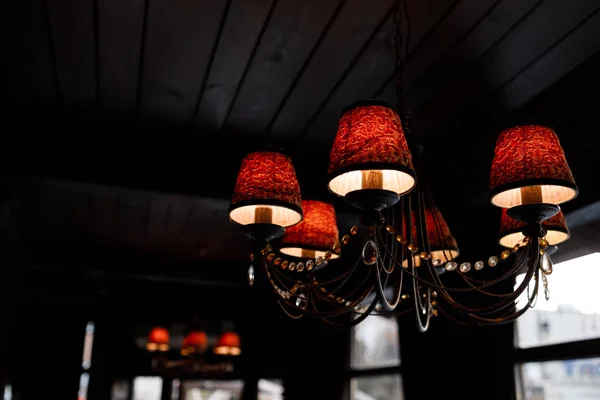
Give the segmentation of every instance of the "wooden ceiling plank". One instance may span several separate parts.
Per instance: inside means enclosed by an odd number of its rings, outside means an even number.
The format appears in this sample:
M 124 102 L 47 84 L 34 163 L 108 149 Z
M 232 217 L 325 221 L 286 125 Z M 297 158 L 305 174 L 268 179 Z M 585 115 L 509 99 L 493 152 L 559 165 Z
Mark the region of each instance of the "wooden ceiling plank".
M 433 26 L 425 37 L 418 43 L 411 39 L 409 54 L 402 73 L 405 94 L 412 87 L 429 71 L 435 69 L 438 63 L 454 51 L 496 8 L 503 0 L 469 0 L 458 2 L 444 19 L 439 22 L 439 26 Z M 393 72 L 371 96 L 395 105 L 397 100 L 395 86 L 395 73 Z
M 390 0 L 376 0 L 372 1 L 354 0 L 349 0 L 344 7 L 304 73 L 302 77 L 273 126 L 272 135 L 294 135 L 302 130 L 318 108 L 323 99 L 327 97 L 336 82 L 353 61 L 361 47 L 366 43 L 376 29 L 389 14 L 395 4 Z
M 408 3 L 413 5 L 409 8 L 412 34 L 410 46 L 409 60 L 403 74 L 409 80 L 419 71 L 435 60 L 444 49 L 472 26 L 475 22 L 490 6 L 493 0 L 460 2 L 445 0 L 432 0 L 428 2 Z M 393 19 L 390 19 L 381 34 L 359 61 L 346 80 L 330 100 L 307 136 L 308 141 L 323 145 L 330 144 L 334 138 L 340 111 L 353 102 L 370 98 L 375 90 L 384 81 L 389 81 L 389 76 L 395 65 L 395 27 Z M 384 100 L 392 105 L 396 104 L 395 90 L 393 97 Z M 390 86 L 395 87 L 393 78 Z
M 258 36 L 268 15 L 273 0 L 255 0 L 251 1 L 235 1 L 231 4 L 222 34 L 219 46 L 216 52 L 204 91 L 201 95 L 201 101 L 198 106 L 198 115 L 196 123 L 200 127 L 208 131 L 214 131 L 221 127 L 244 71 L 247 62 L 250 58 Z
M 214 40 L 218 31 L 219 22 L 226 5 L 226 0 L 215 0 L 207 2 L 180 0 L 153 0 L 148 3 L 147 35 L 144 52 L 142 84 L 141 85 L 141 115 L 153 119 L 164 119 L 187 124 L 193 113 L 198 92 L 202 84 L 203 73 L 208 64 Z
M 600 51 L 600 14 L 599 9 L 573 31 L 564 36 L 562 40 L 553 47 L 531 66 L 517 75 L 514 80 L 510 81 L 497 95 L 502 99 L 498 102 L 506 109 L 517 109 L 555 82 L 563 77 L 594 54 Z
M 119 0 L 98 0 L 98 47 L 99 83 L 101 104 L 106 110 L 121 112 L 132 115 L 135 109 L 138 67 L 144 10 L 144 0 L 125 1 Z
M 511 25 L 529 13 L 533 13 L 544 0 L 502 0 L 475 28 L 453 48 L 451 53 L 447 54 L 428 69 L 422 71 L 421 75 L 407 83 L 405 90 L 406 102 L 409 107 L 416 110 L 433 97 L 437 88 L 447 86 L 458 76 L 463 75 L 465 70 L 479 59 L 510 29 Z M 388 98 L 393 91 L 393 87 L 388 87 L 382 98 Z M 409 68 L 410 60 L 405 68 Z
M 24 0 L 16 2 L 17 42 L 18 43 L 14 61 L 16 76 L 15 86 L 19 89 L 14 92 L 18 100 L 24 103 L 29 103 L 33 101 L 40 101 L 55 102 L 58 98 L 58 86 L 57 77 L 54 72 L 52 49 L 53 45 L 52 36 L 45 8 L 45 2 L 37 0 Z
M 246 130 L 258 132 L 266 131 L 271 118 L 301 69 L 303 64 L 313 49 L 316 43 L 327 28 L 332 16 L 338 10 L 338 5 L 344 4 L 345 0 L 328 0 L 307 2 L 303 0 L 291 0 L 284 2 L 280 2 L 275 9 L 271 22 L 267 28 L 232 112 L 227 125 L 233 130 Z
M 497 91 L 503 83 L 558 40 L 597 8 L 597 4 L 584 0 L 577 0 L 564 7 L 564 2 L 557 0 L 548 0 L 540 5 L 536 10 L 507 33 L 499 43 L 479 61 L 464 70 L 463 73 L 453 79 L 432 97 L 432 101 L 420 108 L 415 116 L 415 121 L 423 132 L 432 132 L 451 118 L 456 120 L 461 112 L 473 112 L 473 107 L 481 107 L 487 93 Z
M 93 10 L 91 1 L 72 0 L 46 0 L 48 5 L 48 12 L 55 43 L 57 68 L 60 78 L 61 91 L 66 102 L 80 106 L 89 106 L 95 104 L 96 99 L 94 39 L 93 24 Z

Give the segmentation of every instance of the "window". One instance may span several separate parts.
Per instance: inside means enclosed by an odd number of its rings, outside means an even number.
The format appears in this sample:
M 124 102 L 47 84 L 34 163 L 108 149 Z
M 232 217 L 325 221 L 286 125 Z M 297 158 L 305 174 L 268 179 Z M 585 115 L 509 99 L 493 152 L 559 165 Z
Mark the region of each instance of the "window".
M 183 394 L 182 400 L 202 400 L 209 399 L 232 400 L 240 400 L 243 392 L 244 382 L 240 380 L 223 381 L 209 380 L 204 380 L 200 381 L 186 381 L 182 382 Z
M 525 363 L 521 365 L 521 376 L 523 396 L 523 400 L 595 400 L 600 399 L 600 358 L 591 358 L 589 359 L 576 359 L 557 361 Z
M 111 396 L 111 400 L 128 400 L 129 392 L 129 381 L 125 380 L 118 380 L 120 381 L 115 381 L 112 386 Z
M 402 399 L 403 395 L 400 371 L 400 351 L 398 325 L 396 318 L 386 318 L 379 316 L 370 316 L 352 329 L 350 352 L 350 400 L 375 400 Z
M 553 273 L 548 276 L 550 297 L 549 301 L 545 300 L 543 288 L 541 282 L 537 305 L 517 320 L 517 345 L 521 348 L 527 348 L 596 338 L 600 338 L 600 292 L 597 287 L 600 280 L 600 253 L 593 253 L 588 255 L 557 264 L 553 268 Z M 517 304 L 517 308 L 521 308 L 526 301 L 525 296 Z M 523 275 L 517 277 L 517 286 L 523 279 Z
M 284 400 L 284 388 L 282 382 L 277 380 L 273 380 L 259 379 L 258 384 L 258 400 Z
M 93 322 L 88 322 L 85 329 L 84 344 L 82 359 L 82 372 L 80 376 L 80 380 L 78 394 L 78 400 L 86 400 L 88 391 L 90 377 L 89 370 L 91 368 L 94 334 L 95 326 Z
M 163 380 L 159 377 L 136 377 L 133 382 L 133 400 L 161 400 Z
M 7 384 L 4 389 L 3 400 L 12 400 L 13 396 L 12 395 L 12 386 L 11 384 Z
M 600 293 L 597 289 L 597 282 L 600 277 L 600 253 L 593 253 L 554 265 L 552 274 L 548 276 L 550 300 L 546 301 L 543 287 L 540 281 L 537 304 L 517 320 L 515 337 L 518 363 L 516 367 L 517 393 L 519 400 L 588 400 L 600 398 Z M 522 308 L 526 302 L 525 296 L 517 302 L 517 308 Z M 521 283 L 524 276 L 517 276 L 517 284 Z

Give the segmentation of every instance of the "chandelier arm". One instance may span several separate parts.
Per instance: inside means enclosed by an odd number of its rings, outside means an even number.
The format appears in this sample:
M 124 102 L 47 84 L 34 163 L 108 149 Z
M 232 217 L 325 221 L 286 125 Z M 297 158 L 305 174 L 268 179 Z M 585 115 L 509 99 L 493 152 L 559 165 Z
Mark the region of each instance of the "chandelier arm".
M 360 323 L 366 319 L 372 312 L 375 308 L 377 304 L 378 299 L 376 295 L 373 300 L 365 312 L 356 318 L 351 318 L 350 322 L 344 323 L 338 323 L 331 321 L 326 317 L 321 318 L 321 320 L 330 325 L 337 328 L 349 328 L 354 326 Z
M 494 323 L 490 322 L 486 323 L 476 318 L 472 314 L 466 313 L 461 313 L 461 315 L 471 318 L 468 321 L 462 320 L 456 317 L 446 310 L 444 307 L 438 306 L 438 310 L 447 318 L 456 323 L 467 326 L 475 326 L 479 327 L 481 326 L 498 324 L 511 322 L 513 321 L 523 314 L 528 307 L 526 306 L 517 314 L 519 315 L 514 315 L 510 318 L 506 318 L 502 320 L 504 322 L 498 322 Z M 530 307 L 533 299 L 529 299 L 528 303 Z
M 485 287 L 493 285 L 502 281 L 513 275 L 522 266 L 527 254 L 530 262 L 526 278 L 512 296 L 507 297 L 488 307 L 475 309 L 462 305 L 454 300 L 446 291 L 467 292 L 474 291 L 474 288 L 449 288 L 442 285 L 433 285 L 420 277 L 407 271 L 407 273 L 417 281 L 421 282 L 433 287 L 437 288 L 444 299 L 455 307 L 465 312 L 471 312 L 481 314 L 496 312 L 501 309 L 508 307 L 523 291 L 526 287 L 539 263 L 539 252 L 540 248 L 539 241 L 529 241 L 535 243 L 535 245 L 528 244 L 527 248 L 529 252 L 523 252 L 518 260 L 510 270 L 498 279 L 489 282 Z
M 528 247 L 528 259 L 531 261 L 528 265 L 527 272 L 523 281 L 511 296 L 503 298 L 503 299 L 489 306 L 477 309 L 465 306 L 460 304 L 455 301 L 442 290 L 440 290 L 440 294 L 450 305 L 459 310 L 464 312 L 482 315 L 494 313 L 511 306 L 525 290 L 533 277 L 539 269 L 539 245 Z
M 419 310 L 421 306 L 417 304 L 417 298 L 420 297 L 420 293 L 417 289 L 417 285 L 414 285 L 415 302 L 416 310 L 416 316 L 417 326 L 420 332 L 423 333 L 427 331 L 429 327 L 432 313 L 431 296 L 431 288 L 428 288 L 427 298 L 428 300 L 427 305 L 427 309 L 420 309 L 425 313 L 426 317 L 426 321 L 424 324 L 420 315 Z
M 354 307 L 365 299 L 369 295 L 373 288 L 372 286 L 367 288 L 357 299 L 353 301 L 346 307 L 337 309 L 326 313 L 310 311 L 297 306 L 293 303 L 289 302 L 286 298 L 281 297 L 274 285 L 274 283 L 269 280 L 272 289 L 275 294 L 282 298 L 277 301 L 283 301 L 285 305 L 292 309 L 310 316 L 312 317 L 337 316 L 351 311 Z M 313 297 L 309 294 L 314 285 L 304 285 L 307 289 L 304 299 L 310 304 L 314 304 L 314 300 L 322 300 L 320 297 Z M 268 265 L 268 261 L 263 256 L 263 265 L 267 271 L 269 277 Z M 286 287 L 283 283 L 279 282 L 287 292 L 294 293 Z
M 430 282 L 411 273 L 407 271 L 408 274 L 415 279 L 420 282 L 435 288 L 438 289 L 444 289 L 449 291 L 460 292 L 470 292 L 477 290 L 473 288 L 458 288 L 448 287 L 434 283 Z M 496 284 L 510 277 L 516 272 L 517 268 L 513 267 L 506 273 L 499 278 L 488 282 L 478 287 L 479 288 L 483 288 L 491 286 Z M 393 260 L 396 264 L 400 264 L 397 259 L 393 258 Z M 389 252 L 389 250 L 384 247 L 385 252 Z
M 291 309 L 299 312 L 311 317 L 319 318 L 332 317 L 337 317 L 342 315 L 348 313 L 353 310 L 355 306 L 361 302 L 369 295 L 372 288 L 367 288 L 363 294 L 357 299 L 351 302 L 348 306 L 334 309 L 329 311 L 319 311 L 315 304 L 314 297 L 312 300 L 308 300 L 310 296 L 305 296 L 308 301 L 308 305 L 312 305 L 315 310 L 309 310 L 307 305 L 306 309 L 301 308 L 290 302 L 286 298 L 282 298 L 278 301 L 283 301 L 284 304 Z M 308 291 L 315 289 L 311 287 Z
M 460 311 L 467 313 L 488 314 L 492 313 L 497 312 L 511 306 L 514 301 L 519 297 L 520 293 L 516 294 L 516 292 L 512 293 L 511 296 L 508 296 L 489 306 L 484 308 L 475 308 L 466 306 L 456 301 L 444 288 L 438 289 L 438 291 L 442 298 L 448 303 Z M 523 262 L 525 256 L 522 256 L 515 265 L 521 266 Z M 518 288 L 522 291 L 524 288 L 520 287 Z M 515 268 L 515 271 L 519 269 L 520 268 Z
M 305 315 L 301 313 L 298 315 L 294 315 L 288 311 L 287 310 L 283 304 L 278 300 L 277 302 L 278 304 L 287 316 L 293 319 L 300 319 Z
M 387 281 L 390 275 L 386 276 L 385 285 L 382 284 L 381 273 L 379 272 L 379 268 L 386 269 L 381 265 L 382 263 L 381 257 L 379 251 L 377 251 L 376 268 L 377 268 L 376 275 L 376 288 L 379 299 L 382 306 L 386 311 L 393 312 L 399 304 L 402 292 L 403 274 L 403 270 L 400 266 L 400 281 L 395 289 L 394 297 L 392 301 L 388 301 L 386 296 L 384 286 L 387 285 Z M 376 239 L 376 243 L 378 242 Z
M 472 314 L 466 314 L 470 317 L 478 321 L 479 325 L 495 325 L 504 324 L 512 322 L 518 318 L 526 312 L 531 306 L 533 300 L 534 300 L 536 296 L 535 294 L 530 298 L 528 298 L 528 303 L 521 309 L 510 313 L 500 317 L 494 318 L 487 318 L 479 316 Z M 535 279 L 535 284 L 534 293 L 537 293 L 539 289 L 539 279 Z M 535 274 L 539 275 L 539 269 L 537 269 Z

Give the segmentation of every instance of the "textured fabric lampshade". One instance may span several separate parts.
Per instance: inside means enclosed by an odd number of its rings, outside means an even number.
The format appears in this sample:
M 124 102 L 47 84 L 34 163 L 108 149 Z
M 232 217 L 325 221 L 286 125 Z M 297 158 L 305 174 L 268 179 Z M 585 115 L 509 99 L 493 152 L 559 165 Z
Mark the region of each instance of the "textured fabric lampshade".
M 381 189 L 393 192 L 400 195 L 409 191 L 415 186 L 415 174 L 410 153 L 398 114 L 391 108 L 383 103 L 372 102 L 356 104 L 346 109 L 340 120 L 336 137 L 331 151 L 328 172 L 329 190 L 338 196 L 344 196 L 353 191 L 364 189 Z
M 206 333 L 202 331 L 191 331 L 184 339 L 183 344 L 183 348 L 190 352 L 198 352 L 203 351 L 207 348 L 208 341 Z
M 168 330 L 163 327 L 154 327 L 150 332 L 148 336 L 148 340 L 146 346 L 147 350 L 152 351 L 160 350 L 161 351 L 167 351 L 169 348 L 170 335 Z
M 428 207 L 424 210 L 427 236 L 429 244 L 431 259 L 439 259 L 445 262 L 456 258 L 459 254 L 459 249 L 456 240 L 452 234 L 447 223 L 439 210 Z M 413 238 L 415 238 L 417 243 L 421 241 L 417 235 L 417 224 L 416 213 L 413 211 Z M 418 257 L 414 257 L 415 266 L 420 266 L 422 260 Z M 402 265 L 407 266 L 406 259 Z
M 527 125 L 510 128 L 502 132 L 497 139 L 494 157 L 491 170 L 490 191 L 492 204 L 504 208 L 509 208 L 525 204 L 547 203 L 558 205 L 574 198 L 578 192 L 575 182 L 558 139 L 554 131 L 548 127 L 533 125 Z
M 503 247 L 511 248 L 523 240 L 524 236 L 521 231 L 526 225 L 525 223 L 510 217 L 507 213 L 507 209 L 502 209 L 499 238 L 499 242 Z M 559 213 L 541 223 L 546 232 L 546 239 L 550 245 L 557 245 L 569 239 L 570 233 L 563 214 L 561 210 Z
M 312 200 L 302 200 L 302 206 L 304 217 L 303 221 L 291 227 L 287 228 L 281 242 L 280 251 L 285 254 L 296 257 L 303 258 L 315 258 L 324 255 L 339 239 L 339 231 L 337 225 L 335 210 L 332 204 L 324 202 Z M 337 258 L 338 254 L 332 253 L 332 259 Z
M 241 225 L 260 223 L 277 225 L 283 227 L 291 226 L 301 221 L 303 217 L 301 205 L 301 198 L 300 189 L 295 170 L 290 158 L 280 153 L 274 152 L 255 152 L 247 155 L 243 160 L 239 171 L 229 212 L 230 219 Z
M 222 355 L 231 355 L 235 356 L 241 354 L 240 339 L 238 335 L 234 332 L 224 332 L 220 337 L 214 349 L 214 353 Z

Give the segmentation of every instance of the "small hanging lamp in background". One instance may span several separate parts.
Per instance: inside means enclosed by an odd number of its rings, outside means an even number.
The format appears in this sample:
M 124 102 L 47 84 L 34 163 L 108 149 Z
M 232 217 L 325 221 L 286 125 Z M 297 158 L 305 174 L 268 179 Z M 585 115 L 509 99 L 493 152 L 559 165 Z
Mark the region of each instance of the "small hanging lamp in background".
M 203 353 L 206 349 L 208 344 L 207 334 L 203 331 L 192 331 L 184 338 L 182 347 L 181 352 L 182 355 L 199 354 Z
M 314 259 L 318 257 L 322 257 L 327 260 L 337 258 L 340 256 L 330 250 L 339 239 L 339 231 L 337 225 L 335 210 L 332 204 L 320 201 L 310 200 L 302 200 L 302 206 L 304 217 L 303 221 L 286 229 L 280 245 L 280 249 L 281 253 L 291 256 L 301 258 L 309 258 Z
M 526 225 L 525 223 L 510 217 L 507 213 L 507 209 L 502 209 L 499 239 L 499 243 L 506 248 L 512 248 L 523 240 L 525 236 L 522 232 Z M 554 246 L 564 242 L 569 239 L 570 233 L 565 220 L 564 215 L 561 211 L 554 216 L 542 222 L 542 226 L 546 231 L 546 239 L 549 245 Z
M 146 346 L 147 350 L 152 352 L 157 351 L 168 351 L 169 349 L 170 336 L 169 332 L 166 328 L 162 327 L 154 327 L 149 334 L 148 339 Z
M 220 337 L 214 349 L 214 353 L 219 355 L 236 356 L 241 354 L 240 340 L 239 335 L 234 332 L 224 332 Z

